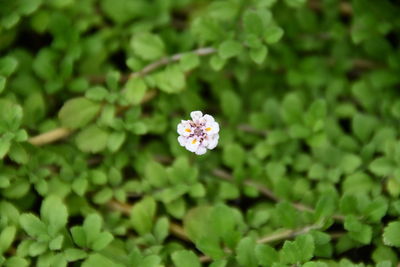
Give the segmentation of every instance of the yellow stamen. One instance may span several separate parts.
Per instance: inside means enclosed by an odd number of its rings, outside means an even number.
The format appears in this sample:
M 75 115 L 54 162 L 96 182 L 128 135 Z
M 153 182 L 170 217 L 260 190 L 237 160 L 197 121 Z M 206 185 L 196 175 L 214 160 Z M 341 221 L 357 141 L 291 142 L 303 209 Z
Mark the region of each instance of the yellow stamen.
M 204 130 L 209 131 L 212 129 L 209 127 Z
M 192 144 L 195 144 L 197 141 L 197 139 L 193 139 Z
M 187 132 L 191 132 L 191 129 L 188 128 L 184 130 Z

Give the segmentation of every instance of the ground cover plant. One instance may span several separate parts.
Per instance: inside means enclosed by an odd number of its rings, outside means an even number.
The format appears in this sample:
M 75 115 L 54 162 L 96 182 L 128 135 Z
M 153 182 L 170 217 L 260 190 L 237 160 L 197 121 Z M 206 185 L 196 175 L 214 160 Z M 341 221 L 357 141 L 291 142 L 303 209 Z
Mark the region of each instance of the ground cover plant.
M 36 266 L 141 267 L 174 266 L 178 267 L 285 266 L 398 266 L 400 235 L 400 151 L 399 130 L 400 108 L 400 2 L 393 0 L 215 0 L 0 0 L 0 186 L 0 265 L 10 267 Z M 189 119 L 192 111 L 201 111 L 212 116 L 219 125 L 219 131 L 211 131 L 218 144 L 202 143 L 202 148 L 188 147 L 193 153 L 181 146 L 193 141 L 178 124 Z M 217 127 L 209 116 L 207 127 Z

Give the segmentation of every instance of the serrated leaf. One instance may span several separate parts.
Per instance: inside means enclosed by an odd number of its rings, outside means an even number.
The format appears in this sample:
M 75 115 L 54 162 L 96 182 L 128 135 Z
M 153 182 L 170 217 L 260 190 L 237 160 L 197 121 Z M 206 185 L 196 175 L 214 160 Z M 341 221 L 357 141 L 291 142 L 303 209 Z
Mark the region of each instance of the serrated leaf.
M 252 267 L 257 267 L 258 265 L 258 260 L 256 256 L 255 249 L 256 244 L 254 239 L 250 237 L 244 237 L 238 244 L 236 250 L 236 258 L 238 262 L 241 266 Z
M 255 253 L 258 260 L 259 265 L 264 266 L 273 266 L 271 265 L 275 262 L 279 262 L 279 255 L 277 251 L 272 247 L 266 244 L 257 244 L 255 248 Z
M 394 222 L 390 222 L 384 229 L 383 236 L 383 241 L 385 245 L 391 246 L 400 247 L 400 222 L 396 221 L 392 221 Z
M 99 214 L 95 213 L 92 213 L 86 217 L 83 224 L 83 228 L 85 235 L 87 241 L 89 245 L 93 243 L 97 238 L 100 233 L 101 228 L 102 224 L 102 218 Z
M 63 106 L 59 112 L 58 116 L 63 126 L 69 128 L 73 129 L 80 128 L 86 125 L 95 118 L 98 113 L 100 109 L 100 104 L 83 97 L 78 97 L 80 98 L 75 98 L 67 101 Z
M 309 234 L 306 235 L 298 236 L 295 241 L 285 241 L 285 242 L 280 253 L 280 258 L 283 263 L 293 264 L 310 260 L 313 256 L 314 251 L 315 247 L 313 237 Z
M 39 237 L 40 235 L 47 234 L 47 228 L 45 224 L 36 216 L 28 213 L 29 214 L 22 214 L 19 219 L 20 224 L 23 229 L 32 237 Z
M 50 241 L 49 246 L 50 250 L 60 250 L 62 247 L 64 239 L 64 236 L 62 235 L 60 235 L 58 236 L 52 240 Z
M 171 257 L 176 267 L 188 267 L 186 266 L 195 267 L 199 267 L 201 266 L 200 262 L 198 258 L 192 251 L 185 250 L 181 250 L 173 253 Z
M 49 227 L 49 233 L 54 235 L 55 234 L 64 227 L 66 226 L 68 219 L 68 213 L 67 208 L 60 198 L 54 195 L 52 195 L 47 197 L 42 203 L 41 209 L 40 211 L 42 220 L 47 223 Z

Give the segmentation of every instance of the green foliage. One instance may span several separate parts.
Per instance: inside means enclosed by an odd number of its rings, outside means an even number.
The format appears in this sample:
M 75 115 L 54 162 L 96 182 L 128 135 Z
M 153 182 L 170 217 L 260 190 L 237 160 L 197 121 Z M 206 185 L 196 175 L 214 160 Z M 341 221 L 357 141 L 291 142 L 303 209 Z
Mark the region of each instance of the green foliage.
M 57 266 L 116 267 L 203 266 L 217 267 L 240 266 L 395 266 L 399 265 L 400 225 L 398 218 L 400 214 L 400 146 L 399 135 L 400 101 L 398 97 L 400 62 L 399 44 L 400 6 L 398 2 L 386 0 L 372 4 L 366 0 L 214 0 L 153 0 L 0 0 L 0 266 Z M 212 115 L 220 126 L 219 146 L 201 156 L 190 153 L 177 142 L 177 124 L 195 110 Z

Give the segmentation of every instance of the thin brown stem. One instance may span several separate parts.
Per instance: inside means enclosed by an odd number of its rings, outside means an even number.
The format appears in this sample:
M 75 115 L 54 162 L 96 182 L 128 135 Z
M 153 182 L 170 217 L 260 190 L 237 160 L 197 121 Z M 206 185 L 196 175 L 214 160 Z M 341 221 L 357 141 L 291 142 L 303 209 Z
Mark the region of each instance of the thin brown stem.
M 170 64 L 168 63 L 176 62 L 182 59 L 182 57 L 186 54 L 191 53 L 195 54 L 199 56 L 204 56 L 212 54 L 216 52 L 216 49 L 215 49 L 211 47 L 204 47 L 188 52 L 180 53 L 165 57 L 158 60 L 149 64 L 139 71 L 126 75 L 122 75 L 121 78 L 121 82 L 125 82 L 130 79 L 132 78 L 141 77 L 147 75 L 163 66 Z M 94 76 L 89 79 L 94 83 L 102 83 L 106 80 L 104 76 Z
M 73 131 L 67 128 L 60 127 L 55 129 L 38 135 L 33 137 L 29 138 L 28 142 L 36 146 L 40 146 L 48 144 L 65 138 L 69 136 Z

